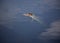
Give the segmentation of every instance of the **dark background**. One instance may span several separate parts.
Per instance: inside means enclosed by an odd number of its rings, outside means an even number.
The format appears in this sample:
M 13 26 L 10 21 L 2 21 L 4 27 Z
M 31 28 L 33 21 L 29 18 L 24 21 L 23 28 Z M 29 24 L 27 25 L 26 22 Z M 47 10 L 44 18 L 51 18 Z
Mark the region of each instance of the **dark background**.
M 56 40 L 53 39 L 46 42 L 45 42 L 42 40 L 41 40 L 38 38 L 41 32 L 42 32 L 48 28 L 50 28 L 50 24 L 55 21 L 60 20 L 60 0 L 0 0 L 0 42 L 3 43 L 59 43 L 60 41 L 60 39 L 54 39 Z M 31 22 L 31 19 L 27 17 L 24 17 L 22 14 L 31 12 L 38 16 L 44 18 L 42 19 L 44 22 L 45 25 L 46 23 L 46 27 L 42 25 L 35 21 Z

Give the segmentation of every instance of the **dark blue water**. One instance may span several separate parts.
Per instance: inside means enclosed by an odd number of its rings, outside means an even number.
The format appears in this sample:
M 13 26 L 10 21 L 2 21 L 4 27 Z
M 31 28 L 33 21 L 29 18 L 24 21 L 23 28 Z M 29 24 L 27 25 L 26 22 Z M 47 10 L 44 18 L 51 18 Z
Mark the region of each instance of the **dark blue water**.
M 1 6 L 0 10 L 1 8 L 0 13 L 0 37 L 1 41 L 0 42 L 3 43 L 46 43 L 44 42 L 39 39 L 39 37 L 40 33 L 44 31 L 45 29 L 49 28 L 51 23 L 55 21 L 60 19 L 60 11 L 59 7 L 60 9 L 59 2 L 58 1 L 50 0 L 46 1 L 48 0 L 1 0 L 0 6 Z M 44 25 L 40 24 L 39 23 L 35 21 L 31 22 L 31 19 L 27 17 L 22 16 L 22 14 L 27 13 L 28 13 L 31 12 L 38 16 L 43 18 Z M 49 42 L 45 42 L 47 43 Z M 45 25 L 47 26 L 44 26 Z

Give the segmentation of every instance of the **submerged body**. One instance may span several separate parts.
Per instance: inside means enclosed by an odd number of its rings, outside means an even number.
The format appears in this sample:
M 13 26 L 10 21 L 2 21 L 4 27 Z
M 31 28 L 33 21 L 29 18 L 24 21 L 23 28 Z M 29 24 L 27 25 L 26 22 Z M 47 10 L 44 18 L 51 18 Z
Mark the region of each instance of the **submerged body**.
M 38 17 L 37 16 L 32 14 L 33 13 L 28 13 L 23 15 L 31 18 L 33 19 L 31 20 L 34 20 L 40 23 L 42 23 L 42 21 L 38 19 L 40 18 Z
M 23 15 L 31 18 L 33 18 L 31 19 L 36 21 L 45 27 L 47 26 L 43 21 L 43 20 L 40 16 L 40 18 L 37 16 L 31 13 L 26 13 L 28 14 L 23 14 Z

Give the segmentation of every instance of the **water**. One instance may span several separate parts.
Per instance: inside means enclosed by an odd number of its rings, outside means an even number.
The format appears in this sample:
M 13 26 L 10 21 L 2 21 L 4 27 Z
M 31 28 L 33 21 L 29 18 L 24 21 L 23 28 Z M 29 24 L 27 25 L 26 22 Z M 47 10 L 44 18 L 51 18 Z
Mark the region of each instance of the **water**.
M 59 21 L 60 17 L 60 13 L 59 10 L 60 12 L 59 6 L 59 2 L 54 0 L 47 0 L 49 1 L 45 0 L 1 0 L 1 5 L 0 6 L 1 6 L 0 10 L 1 8 L 0 13 L 0 28 L 1 32 L 0 30 L 1 37 L 0 35 L 1 39 L 1 41 L 0 42 L 5 43 L 3 42 L 8 43 L 45 43 L 45 42 L 41 41 L 39 38 L 40 33 L 44 31 L 51 26 L 50 25 L 50 24 L 58 19 Z M 35 21 L 31 22 L 31 19 L 27 17 L 22 16 L 22 14 L 28 13 L 31 12 L 40 17 L 41 16 L 42 17 L 44 22 L 47 26 L 46 27 L 42 25 Z M 47 41 L 46 43 L 49 43 Z

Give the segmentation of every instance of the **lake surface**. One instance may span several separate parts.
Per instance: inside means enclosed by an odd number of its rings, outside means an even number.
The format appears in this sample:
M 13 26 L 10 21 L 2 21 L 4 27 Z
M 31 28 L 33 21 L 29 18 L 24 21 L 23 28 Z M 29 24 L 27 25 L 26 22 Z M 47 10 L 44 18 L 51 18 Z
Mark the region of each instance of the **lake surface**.
M 5 43 L 55 43 L 56 40 L 56 43 L 59 41 L 60 41 L 60 39 L 54 39 L 47 41 L 49 40 L 44 41 L 46 40 L 41 40 L 39 36 L 40 36 L 41 33 L 45 31 L 45 30 L 50 28 L 51 27 L 51 23 L 55 23 L 53 22 L 60 20 L 60 5 L 59 1 L 55 0 L 1 0 L 0 3 L 0 7 L 1 5 L 0 10 L 0 31 L 1 37 L 0 35 L 1 41 L 0 42 Z M 31 21 L 31 18 L 23 16 L 23 14 L 28 13 L 30 12 L 34 14 L 39 17 L 40 20 L 41 18 L 44 23 L 43 25 L 38 22 L 34 21 Z M 45 25 L 47 26 L 44 26 Z

